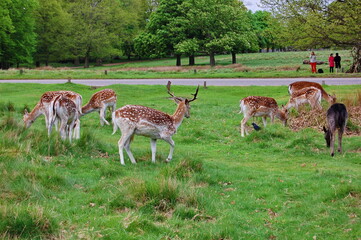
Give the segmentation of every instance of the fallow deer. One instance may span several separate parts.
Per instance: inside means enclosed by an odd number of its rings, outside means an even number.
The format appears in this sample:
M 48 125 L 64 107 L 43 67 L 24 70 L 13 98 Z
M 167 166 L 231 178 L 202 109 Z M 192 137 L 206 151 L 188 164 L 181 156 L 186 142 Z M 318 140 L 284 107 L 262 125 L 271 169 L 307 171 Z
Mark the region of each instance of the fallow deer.
M 241 136 L 244 137 L 244 133 L 249 134 L 245 126 L 250 117 L 262 117 L 263 123 L 265 127 L 267 124 L 266 118 L 270 116 L 272 124 L 274 121 L 274 117 L 278 118 L 282 121 L 285 126 L 287 122 L 287 110 L 279 109 L 277 103 L 275 99 L 268 97 L 254 96 L 250 96 L 245 98 L 240 101 L 240 109 L 241 109 L 240 113 L 243 113 L 244 117 L 241 123 Z
M 309 103 L 311 105 L 312 109 L 316 109 L 321 110 L 322 108 L 321 103 L 321 99 L 322 95 L 321 94 L 321 90 L 318 89 L 313 87 L 309 87 L 294 91 L 293 91 L 289 100 L 287 104 L 286 104 L 284 108 L 288 110 L 289 109 L 293 107 L 294 107 L 298 110 L 298 106 L 305 103 Z
M 288 89 L 289 94 L 292 95 L 293 92 L 303 89 L 303 88 L 312 87 L 319 89 L 321 92 L 323 100 L 324 99 L 330 104 L 334 104 L 336 101 L 336 96 L 332 96 L 326 92 L 320 84 L 315 82 L 302 81 L 299 81 L 289 84 Z
M 323 130 L 325 134 L 325 138 L 327 146 L 328 148 L 329 146 L 331 150 L 331 156 L 334 156 L 334 146 L 336 131 L 338 128 L 338 152 L 342 153 L 342 136 L 345 131 L 346 126 L 347 122 L 348 114 L 347 110 L 344 104 L 339 103 L 335 103 L 337 104 L 333 104 L 328 110 L 327 113 L 327 121 L 328 129 L 326 129 L 324 125 Z
M 130 144 L 134 135 L 141 135 L 151 138 L 152 162 L 155 163 L 156 151 L 156 143 L 157 139 L 161 139 L 170 144 L 170 151 L 166 161 L 167 162 L 171 161 L 175 145 L 171 135 L 174 135 L 181 124 L 184 117 L 189 118 L 190 116 L 190 103 L 198 98 L 197 97 L 199 85 L 192 99 L 183 98 L 174 96 L 174 94 L 170 92 L 170 88 L 171 82 L 168 82 L 167 87 L 168 93 L 176 103 L 177 107 L 173 115 L 168 114 L 148 107 L 136 105 L 127 105 L 117 110 L 113 114 L 113 135 L 119 127 L 122 134 L 118 144 L 121 164 L 124 165 L 123 149 L 125 149 L 132 163 L 135 164 L 136 162 L 130 150 Z
M 60 122 L 60 133 L 62 140 L 66 140 L 67 137 L 71 143 L 72 139 L 73 130 L 76 126 L 80 124 L 80 120 L 79 120 L 81 113 L 76 105 L 73 101 L 66 97 L 62 95 L 60 95 L 55 98 L 53 106 L 53 113 L 50 125 L 54 124 L 55 120 L 59 120 Z
M 89 101 L 86 105 L 82 107 L 82 115 L 85 115 L 94 111 L 99 111 L 100 119 L 100 123 L 103 127 L 104 123 L 108 125 L 109 125 L 109 122 L 105 119 L 106 113 L 107 108 L 110 107 L 113 114 L 114 110 L 115 112 L 117 97 L 115 92 L 111 89 L 104 89 L 92 95 L 91 99 Z
M 61 95 L 72 100 L 75 104 L 81 113 L 82 99 L 80 94 L 70 91 L 50 91 L 44 93 L 41 97 L 39 101 L 31 112 L 29 113 L 25 110 L 23 118 L 24 123 L 26 128 L 30 127 L 35 120 L 41 115 L 44 115 L 45 117 L 46 128 L 48 129 L 48 136 L 50 136 L 52 130 L 53 122 L 52 125 L 50 119 L 53 119 L 53 107 L 54 101 L 56 97 Z M 77 127 L 75 131 L 75 138 L 79 138 L 80 134 L 80 124 L 77 124 Z

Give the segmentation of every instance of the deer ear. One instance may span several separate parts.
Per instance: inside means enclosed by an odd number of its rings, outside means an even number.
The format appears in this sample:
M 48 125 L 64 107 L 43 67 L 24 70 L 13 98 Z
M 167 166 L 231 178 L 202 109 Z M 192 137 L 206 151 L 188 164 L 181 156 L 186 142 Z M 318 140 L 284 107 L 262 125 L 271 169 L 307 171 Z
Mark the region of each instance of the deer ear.
M 325 127 L 326 126 L 323 126 L 323 130 L 326 134 L 327 130 Z
M 28 113 L 27 109 L 24 109 L 24 115 L 27 115 Z

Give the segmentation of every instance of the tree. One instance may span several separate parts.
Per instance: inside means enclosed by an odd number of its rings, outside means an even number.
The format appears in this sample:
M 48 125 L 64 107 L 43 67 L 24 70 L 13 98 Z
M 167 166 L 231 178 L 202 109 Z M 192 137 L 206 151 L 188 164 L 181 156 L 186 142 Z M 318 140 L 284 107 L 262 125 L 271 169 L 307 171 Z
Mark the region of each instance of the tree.
M 35 55 L 35 59 L 38 67 L 40 64 L 40 62 L 45 62 L 45 65 L 48 66 L 49 61 L 52 60 L 66 59 L 70 55 L 67 49 L 69 49 L 69 44 L 71 41 L 66 37 L 70 35 L 69 27 L 67 27 L 71 25 L 71 17 L 63 8 L 59 0 L 39 0 L 39 6 L 35 12 L 36 22 L 37 44 L 37 50 Z
M 235 0 L 189 0 L 184 2 L 188 11 L 185 16 L 190 24 L 188 27 L 189 34 L 198 40 L 200 51 L 205 51 L 210 57 L 210 63 L 213 67 L 215 64 L 215 53 L 232 52 L 233 54 L 233 60 L 235 60 L 235 53 L 250 46 L 249 40 L 253 39 L 245 37 L 248 34 L 252 34 L 251 31 L 245 8 L 242 2 Z
M 286 35 L 290 42 L 293 42 L 295 47 L 302 48 L 329 47 L 335 46 L 352 47 L 352 53 L 355 60 L 348 72 L 361 72 L 361 30 L 360 26 L 361 18 L 361 7 L 360 0 L 338 0 L 334 1 L 328 0 L 320 0 L 316 1 L 310 0 L 261 0 L 262 4 L 266 7 L 270 8 L 275 15 L 286 23 L 287 34 Z
M 181 65 L 179 52 L 175 51 L 175 46 L 182 41 L 186 39 L 185 33 L 186 25 L 187 27 L 184 17 L 184 10 L 180 7 L 184 0 L 161 0 L 156 10 L 150 15 L 149 22 L 145 28 L 145 32 L 138 37 L 136 41 L 139 41 L 135 44 L 138 46 L 138 54 L 146 54 L 140 56 L 147 57 L 161 57 L 167 55 L 176 54 L 177 58 L 177 66 Z M 141 48 L 148 49 L 151 47 L 156 51 L 147 52 L 141 51 Z M 151 45 L 145 45 L 141 46 L 142 43 Z M 150 41 L 153 39 L 154 41 Z
M 6 69 L 15 64 L 18 66 L 21 63 L 32 63 L 32 55 L 35 49 L 35 32 L 34 34 L 35 20 L 33 14 L 34 9 L 36 6 L 36 0 L 30 0 L 26 1 L 18 0 L 2 0 L 0 3 L 0 68 Z

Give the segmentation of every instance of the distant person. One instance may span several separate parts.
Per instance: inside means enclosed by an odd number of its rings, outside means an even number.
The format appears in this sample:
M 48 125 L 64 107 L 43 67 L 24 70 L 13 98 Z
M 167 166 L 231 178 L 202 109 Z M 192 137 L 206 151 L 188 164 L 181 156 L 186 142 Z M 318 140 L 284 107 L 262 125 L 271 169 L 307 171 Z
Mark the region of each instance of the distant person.
M 329 59 L 328 58 L 330 70 L 329 71 L 333 73 L 334 71 L 334 67 L 335 63 L 333 54 L 331 52 Z
M 317 64 L 316 57 L 315 53 L 312 51 L 310 57 L 310 62 L 312 73 L 316 73 L 317 72 L 316 67 Z
M 337 52 L 335 57 L 334 58 L 335 66 L 337 73 L 340 68 L 341 70 L 341 58 Z

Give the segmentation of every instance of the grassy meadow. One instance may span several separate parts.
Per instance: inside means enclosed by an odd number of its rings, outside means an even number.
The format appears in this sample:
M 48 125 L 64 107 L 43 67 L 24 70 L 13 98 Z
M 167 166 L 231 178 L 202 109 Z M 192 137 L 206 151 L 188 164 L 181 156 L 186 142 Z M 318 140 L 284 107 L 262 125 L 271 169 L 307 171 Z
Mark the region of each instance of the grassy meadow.
M 159 78 L 254 78 L 279 77 L 361 77 L 361 74 L 333 73 L 329 73 L 328 60 L 329 54 L 338 52 L 342 58 L 341 64 L 345 71 L 349 68 L 352 62 L 352 58 L 349 50 L 325 50 L 321 51 L 316 51 L 317 60 L 326 62 L 324 65 L 318 65 L 318 67 L 323 69 L 325 73 L 315 75 L 311 73 L 310 64 L 302 64 L 303 60 L 309 59 L 310 51 L 286 52 L 252 53 L 237 54 L 237 64 L 231 64 L 231 55 L 220 55 L 216 56 L 216 67 L 209 67 L 209 56 L 199 56 L 195 58 L 195 66 L 188 66 L 188 58 L 182 58 L 182 67 L 175 67 L 176 62 L 175 58 L 171 58 L 155 60 L 129 61 L 123 61 L 116 63 L 106 63 L 102 66 L 92 66 L 86 69 L 80 67 L 74 68 L 74 65 L 69 64 L 63 65 L 58 63 L 50 64 L 51 67 L 43 67 L 35 69 L 18 69 L 0 70 L 0 79 L 84 79 L 95 78 L 99 79 L 106 78 L 111 79 L 124 78 L 128 79 Z
M 130 148 L 139 164 L 132 165 L 125 154 L 125 166 L 120 166 L 117 143 L 121 132 L 112 135 L 112 126 L 100 126 L 98 113 L 91 113 L 81 118 L 81 138 L 70 143 L 61 141 L 58 133 L 54 131 L 48 140 L 44 117 L 38 118 L 29 129 L 23 129 L 22 114 L 24 108 L 32 109 L 45 91 L 72 90 L 82 94 L 84 103 L 98 90 L 87 86 L 68 83 L 56 85 L 28 84 L 0 84 L 0 238 L 5 239 L 202 239 L 361 239 L 361 136 L 345 136 L 343 142 L 344 152 L 331 157 L 325 143 L 321 130 L 306 128 L 297 132 L 282 126 L 279 120 L 263 129 L 260 119 L 254 119 L 262 128 L 260 132 L 252 131 L 244 138 L 240 138 L 240 127 L 239 100 L 250 95 L 273 96 L 281 105 L 288 101 L 287 86 L 269 87 L 210 87 L 199 90 L 198 99 L 192 103 L 191 117 L 184 120 L 174 137 L 175 149 L 172 162 L 167 164 L 163 161 L 168 157 L 169 147 L 167 143 L 158 140 L 156 165 L 151 163 L 150 140 L 144 137 L 136 136 Z M 165 86 L 147 86 L 113 85 L 108 87 L 116 91 L 118 95 L 117 107 L 129 104 L 145 105 L 172 114 L 177 106 L 168 98 Z M 326 91 L 337 94 L 339 99 L 353 98 L 361 86 L 325 86 Z M 178 96 L 190 97 L 196 86 L 172 86 L 172 91 Z

